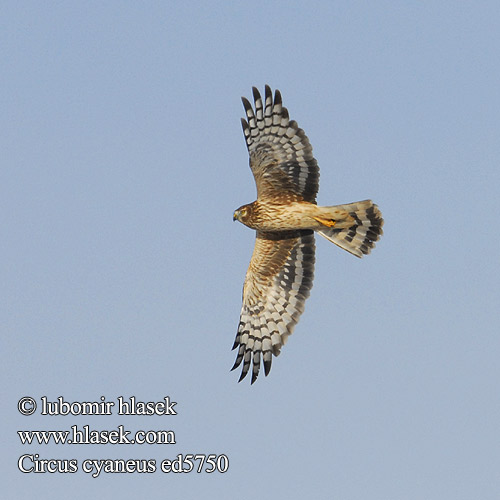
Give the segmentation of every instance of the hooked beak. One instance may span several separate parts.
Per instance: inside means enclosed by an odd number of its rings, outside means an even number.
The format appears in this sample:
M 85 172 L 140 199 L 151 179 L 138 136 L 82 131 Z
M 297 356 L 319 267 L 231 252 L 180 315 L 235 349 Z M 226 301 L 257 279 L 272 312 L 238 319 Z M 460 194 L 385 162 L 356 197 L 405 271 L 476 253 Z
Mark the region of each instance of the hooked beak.
M 237 209 L 233 214 L 233 221 L 236 221 L 238 219 L 239 213 Z

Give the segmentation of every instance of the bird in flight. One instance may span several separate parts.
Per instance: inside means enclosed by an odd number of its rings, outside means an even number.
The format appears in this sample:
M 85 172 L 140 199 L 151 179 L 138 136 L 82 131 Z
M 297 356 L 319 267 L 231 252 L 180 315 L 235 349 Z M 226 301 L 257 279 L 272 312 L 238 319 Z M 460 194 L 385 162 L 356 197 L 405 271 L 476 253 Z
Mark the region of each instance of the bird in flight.
M 262 360 L 265 374 L 269 375 L 273 355 L 277 357 L 298 321 L 313 284 L 315 253 L 315 232 L 357 257 L 368 254 L 382 234 L 383 219 L 378 207 L 369 200 L 334 206 L 317 206 L 316 199 L 319 183 L 319 169 L 307 136 L 294 120 L 290 120 L 287 109 L 283 106 L 280 91 L 276 90 L 273 97 L 270 87 L 266 84 L 264 102 L 257 88 L 253 87 L 254 108 L 246 98 L 241 98 L 247 115 L 241 120 L 250 160 L 250 166 L 257 188 L 257 201 L 242 206 L 234 212 L 233 219 L 256 231 L 256 242 L 244 282 L 241 314 L 233 349 L 237 349 L 237 356 L 232 371 L 243 364 L 239 381 L 243 380 L 252 366 L 252 384 L 257 380 Z

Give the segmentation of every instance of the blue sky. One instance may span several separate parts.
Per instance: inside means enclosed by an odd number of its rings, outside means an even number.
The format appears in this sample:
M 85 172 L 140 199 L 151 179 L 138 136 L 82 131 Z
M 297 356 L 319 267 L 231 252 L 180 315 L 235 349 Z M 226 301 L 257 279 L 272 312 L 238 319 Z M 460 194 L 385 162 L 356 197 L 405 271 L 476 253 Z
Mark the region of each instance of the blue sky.
M 2 316 L 3 442 L 1 455 L 5 498 L 132 498 L 156 496 L 218 498 L 410 499 L 497 499 L 499 494 L 500 348 L 499 233 L 497 227 L 500 143 L 500 8 L 497 2 L 346 2 L 107 2 L 5 2 L 0 9 L 1 190 Z M 384 236 L 372 254 L 361 261 L 318 238 L 315 284 L 300 322 L 267 378 L 237 384 L 238 373 L 230 373 L 243 279 L 253 247 L 253 231 L 232 221 L 232 210 L 256 197 L 240 124 L 241 96 L 266 83 L 281 90 L 285 105 L 309 137 L 321 169 L 319 204 L 331 205 L 371 198 L 380 206 L 386 222 Z M 171 459 L 180 454 L 227 454 L 230 466 L 225 474 L 100 474 L 22 474 L 17 467 L 17 459 L 26 452 L 57 459 Z M 176 416 L 22 416 L 16 402 L 24 396 L 72 401 L 115 401 L 121 396 L 160 402 L 166 395 L 176 402 Z M 21 445 L 17 430 L 67 430 L 73 425 L 98 429 L 174 429 L 176 445 Z

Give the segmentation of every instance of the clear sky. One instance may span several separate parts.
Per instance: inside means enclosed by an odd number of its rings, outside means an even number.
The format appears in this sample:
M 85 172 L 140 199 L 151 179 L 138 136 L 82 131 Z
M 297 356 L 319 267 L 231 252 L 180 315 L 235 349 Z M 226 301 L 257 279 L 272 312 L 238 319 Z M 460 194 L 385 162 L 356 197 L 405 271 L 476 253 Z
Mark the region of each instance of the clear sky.
M 500 343 L 500 239 L 497 220 L 500 189 L 500 4 L 496 1 L 129 2 L 11 2 L 0 6 L 0 159 L 2 418 L 4 425 L 1 452 L 3 498 L 16 499 L 156 498 L 393 500 L 498 499 L 500 494 Z M 237 383 L 239 373 L 230 372 L 244 276 L 253 247 L 254 232 L 232 220 L 233 209 L 256 198 L 240 123 L 242 97 L 266 83 L 281 90 L 285 105 L 309 137 L 321 169 L 319 204 L 331 205 L 372 198 L 385 217 L 385 234 L 372 254 L 361 261 L 322 239 L 317 239 L 316 277 L 304 315 L 267 378 Z M 75 425 L 100 430 L 174 430 L 177 444 L 21 445 L 18 430 L 68 430 Z M 142 416 L 44 416 L 40 414 L 42 397 L 77 402 L 136 397 L 137 401 L 174 401 L 177 415 Z M 160 463 L 179 454 L 226 454 L 230 464 L 227 473 L 162 473 Z M 96 479 L 81 469 L 85 460 L 155 459 L 155 473 L 101 473 Z M 77 460 L 77 473 L 21 473 L 17 464 L 23 454 L 38 454 L 40 459 Z M 34 416 L 23 416 L 16 410 L 19 398 L 33 396 L 39 406 Z

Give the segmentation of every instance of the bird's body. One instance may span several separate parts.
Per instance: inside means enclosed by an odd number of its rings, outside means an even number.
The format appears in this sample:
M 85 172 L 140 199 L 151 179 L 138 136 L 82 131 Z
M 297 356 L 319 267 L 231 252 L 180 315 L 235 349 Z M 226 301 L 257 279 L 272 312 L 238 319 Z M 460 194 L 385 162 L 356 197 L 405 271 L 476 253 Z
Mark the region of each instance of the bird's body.
M 233 348 L 239 348 L 233 370 L 244 362 L 240 380 L 244 378 L 252 365 L 252 384 L 258 376 L 262 359 L 266 376 L 270 371 L 272 355 L 277 356 L 299 319 L 312 286 L 314 271 L 315 252 L 314 231 L 357 257 L 368 254 L 382 233 L 383 220 L 379 210 L 370 200 L 335 206 L 318 206 L 316 202 L 319 180 L 319 170 L 307 137 L 294 120 L 289 120 L 288 111 L 282 106 L 281 95 L 277 90 L 273 99 L 270 88 L 266 85 L 265 106 L 257 89 L 253 88 L 255 111 L 247 99 L 242 98 L 247 117 L 242 122 L 250 158 L 250 165 L 257 187 L 257 200 L 234 211 L 233 218 L 256 231 L 256 242 L 243 287 L 243 303 L 238 330 Z
M 250 204 L 245 205 L 236 211 L 238 215 L 234 218 L 252 229 L 264 231 L 284 231 L 300 229 L 308 229 L 317 231 L 322 230 L 326 227 L 334 227 L 338 229 L 344 229 L 352 226 L 355 222 L 354 216 L 341 206 L 322 207 L 306 201 L 293 201 L 286 203 L 261 202 L 257 200 Z

